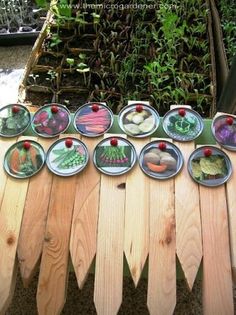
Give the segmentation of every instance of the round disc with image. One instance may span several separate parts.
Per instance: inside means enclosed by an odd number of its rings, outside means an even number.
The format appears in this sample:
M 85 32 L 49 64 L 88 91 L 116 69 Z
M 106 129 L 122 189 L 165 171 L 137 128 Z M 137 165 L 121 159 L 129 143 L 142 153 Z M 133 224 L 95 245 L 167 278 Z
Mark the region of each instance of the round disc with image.
M 153 178 L 158 179 L 162 179 L 160 180 L 167 179 L 173 177 L 177 175 L 181 169 L 183 165 L 183 157 L 181 151 L 173 144 L 167 141 L 156 140 L 149 143 L 143 148 L 140 154 L 139 159 L 139 163 L 141 168 L 145 174 Z
M 52 104 L 46 104 L 35 113 L 32 120 L 32 128 L 34 132 L 43 137 L 47 137 L 47 138 L 56 136 L 66 131 L 66 130 L 69 126 L 70 122 L 70 113 L 66 107 L 62 105 L 54 103 Z
M 88 103 L 79 108 L 76 112 L 74 118 L 74 126 L 77 131 L 83 135 L 90 137 L 94 137 L 99 136 L 107 132 L 111 128 L 113 121 L 113 114 L 111 110 L 107 106 L 102 103 L 96 102 Z
M 211 187 L 218 186 L 224 184 L 228 180 L 232 173 L 232 165 L 230 160 L 228 156 L 221 150 L 215 147 L 211 146 L 205 146 L 195 150 L 191 155 L 188 162 L 188 170 L 192 178 L 197 182 L 202 185 Z
M 75 138 L 69 137 L 67 138 L 63 138 L 58 140 L 51 145 L 49 149 L 47 154 L 46 163 L 49 169 L 55 174 L 61 176 L 71 176 L 76 174 L 82 171 L 86 166 L 88 162 L 89 158 L 88 150 L 84 143 Z
M 0 109 L 0 136 L 7 137 L 13 137 L 21 134 L 27 129 L 30 124 L 31 120 L 31 116 L 30 113 L 26 107 L 20 104 L 10 104 L 5 106 Z
M 42 168 L 45 162 L 45 153 L 43 147 L 38 143 L 34 141 L 30 140 L 23 140 L 25 141 L 20 141 L 13 144 L 8 150 L 5 155 L 4 162 L 4 168 L 7 173 L 12 176 L 16 178 L 27 178 L 32 176 L 39 172 Z
M 140 138 L 148 136 L 156 131 L 158 127 L 160 120 L 159 116 L 157 112 L 153 107 L 139 103 L 134 103 L 136 104 L 129 105 L 123 108 L 119 114 L 118 122 L 120 127 L 127 135 Z
M 235 151 L 236 149 L 236 120 L 233 116 L 227 115 L 222 115 L 215 118 L 212 122 L 212 132 L 217 142 L 224 147 L 229 150 Z
M 195 139 L 202 133 L 204 126 L 203 121 L 201 117 L 198 113 L 191 109 L 185 108 L 178 108 L 168 111 L 163 118 L 163 128 L 167 135 L 171 138 L 177 141 L 181 141 L 183 142 L 187 141 L 191 141 Z
M 94 151 L 93 160 L 95 165 L 98 170 L 105 174 L 110 175 L 120 175 L 125 173 L 129 171 L 134 165 L 136 161 L 136 152 L 134 146 L 127 140 L 123 138 L 119 137 L 111 137 L 101 141 L 96 147 Z

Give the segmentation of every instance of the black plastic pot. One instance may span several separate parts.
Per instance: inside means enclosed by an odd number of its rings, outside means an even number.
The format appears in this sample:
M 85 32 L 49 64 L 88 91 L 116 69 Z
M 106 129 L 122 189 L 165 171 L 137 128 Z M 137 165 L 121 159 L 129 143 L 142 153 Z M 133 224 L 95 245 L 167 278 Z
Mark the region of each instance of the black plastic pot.
M 40 32 L 41 31 L 35 31 L 31 32 L 26 32 L 8 33 L 0 34 L 0 46 L 7 46 L 20 45 L 24 45 L 33 44 L 37 38 Z

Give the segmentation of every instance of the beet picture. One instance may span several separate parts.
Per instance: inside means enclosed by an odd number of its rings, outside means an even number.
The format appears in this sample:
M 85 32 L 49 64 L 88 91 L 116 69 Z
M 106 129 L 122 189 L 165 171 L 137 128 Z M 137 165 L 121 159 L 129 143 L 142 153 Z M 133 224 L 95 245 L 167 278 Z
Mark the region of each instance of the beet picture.
M 212 127 L 212 131 L 215 138 L 218 143 L 223 146 L 227 149 L 232 150 L 236 150 L 236 122 L 234 118 L 233 120 L 233 117 L 226 115 L 222 115 L 213 120 Z
M 38 134 L 44 137 L 53 137 L 65 131 L 68 127 L 70 123 L 70 114 L 68 110 L 63 106 L 58 104 L 48 104 L 36 112 L 33 118 L 32 125 L 33 130 Z

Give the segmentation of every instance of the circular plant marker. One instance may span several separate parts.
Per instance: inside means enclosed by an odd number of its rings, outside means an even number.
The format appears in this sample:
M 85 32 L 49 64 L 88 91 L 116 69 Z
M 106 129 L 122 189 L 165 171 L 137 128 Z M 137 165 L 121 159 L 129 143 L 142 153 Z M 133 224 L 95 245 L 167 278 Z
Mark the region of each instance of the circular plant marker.
M 218 186 L 224 184 L 228 180 L 232 173 L 232 165 L 230 160 L 228 156 L 221 150 L 215 147 L 211 146 L 203 146 L 203 147 L 196 149 L 191 155 L 188 162 L 188 170 L 191 177 L 198 183 L 202 185 L 211 187 Z
M 5 106 L 0 109 L 0 136 L 5 137 L 13 137 L 22 134 L 29 126 L 31 121 L 31 117 L 30 113 L 26 107 L 20 104 L 10 104 Z
M 197 138 L 203 131 L 204 125 L 202 118 L 197 112 L 191 109 L 185 108 L 177 108 L 167 112 L 163 118 L 163 128 L 167 135 L 171 138 L 177 141 L 185 142 L 187 141 L 191 141 Z
M 66 130 L 69 126 L 70 122 L 70 113 L 66 107 L 62 105 L 53 103 L 54 104 L 46 104 L 35 113 L 32 120 L 32 128 L 34 132 L 43 137 L 48 137 L 46 138 L 54 137 L 66 131 Z
M 139 163 L 141 168 L 145 174 L 153 178 L 162 180 L 171 178 L 177 175 L 180 171 L 183 165 L 183 157 L 181 151 L 173 144 L 167 141 L 157 140 L 158 141 L 153 141 L 144 146 L 144 147 L 141 151 L 139 158 Z
M 129 171 L 134 165 L 136 161 L 136 152 L 134 146 L 127 140 L 123 138 L 119 137 L 111 137 L 105 139 L 98 143 L 94 151 L 93 160 L 95 165 L 98 170 L 105 174 L 110 175 L 120 175 L 125 173 Z
M 113 122 L 113 114 L 111 110 L 107 106 L 102 103 L 97 103 L 91 102 L 93 103 L 87 103 L 80 107 L 76 112 L 74 118 L 74 126 L 77 131 L 83 135 L 89 137 L 96 137 L 102 135 L 108 131 L 111 127 Z
M 86 166 L 89 160 L 89 156 L 87 148 L 85 144 L 76 138 L 69 137 L 67 138 L 63 138 L 56 141 L 51 145 L 49 149 L 47 154 L 46 163 L 48 167 L 54 174 L 65 177 L 74 175 L 82 171 Z
M 233 151 L 236 151 L 236 120 L 234 117 L 227 115 L 221 115 L 214 119 L 212 123 L 212 131 L 213 135 L 218 143 L 226 149 Z
M 32 176 L 39 172 L 42 168 L 45 162 L 45 153 L 43 147 L 38 143 L 34 141 L 30 140 L 23 140 L 25 141 L 20 141 L 13 144 L 8 150 L 5 155 L 4 162 L 4 167 L 6 172 L 13 177 L 18 178 L 27 178 Z
M 150 135 L 155 132 L 158 127 L 160 120 L 159 115 L 153 107 L 137 102 L 137 103 L 127 106 L 122 109 L 119 114 L 118 120 L 120 128 L 128 135 L 133 137 L 142 138 Z

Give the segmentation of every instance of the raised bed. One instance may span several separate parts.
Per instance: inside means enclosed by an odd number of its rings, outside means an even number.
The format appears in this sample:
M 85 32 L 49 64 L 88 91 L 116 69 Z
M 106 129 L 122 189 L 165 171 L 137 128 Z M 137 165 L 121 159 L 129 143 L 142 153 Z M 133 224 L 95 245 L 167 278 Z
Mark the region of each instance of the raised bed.
M 45 20 L 45 12 L 38 8 L 33 0 L 16 0 L 10 1 L 6 0 L 2 0 L 0 4 L 0 45 L 4 46 L 6 45 L 29 44 L 34 43 L 41 30 Z
M 50 13 L 28 61 L 20 88 L 19 95 L 19 101 L 39 106 L 43 105 L 47 101 L 53 101 L 64 102 L 72 112 L 86 101 L 106 101 L 116 114 L 130 99 L 148 100 L 162 115 L 166 112 L 171 104 L 189 104 L 205 117 L 211 116 L 215 112 L 216 102 L 216 86 L 214 52 L 211 22 L 208 3 L 200 0 L 195 5 L 196 11 L 189 13 L 191 4 L 187 1 L 183 2 L 179 1 L 174 6 L 163 0 L 155 9 L 141 10 L 130 9 L 122 10 L 107 10 L 100 8 L 95 11 L 90 10 L 77 12 L 71 12 L 72 22 L 61 23 L 57 28 L 58 17 L 53 19 Z

